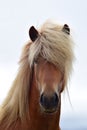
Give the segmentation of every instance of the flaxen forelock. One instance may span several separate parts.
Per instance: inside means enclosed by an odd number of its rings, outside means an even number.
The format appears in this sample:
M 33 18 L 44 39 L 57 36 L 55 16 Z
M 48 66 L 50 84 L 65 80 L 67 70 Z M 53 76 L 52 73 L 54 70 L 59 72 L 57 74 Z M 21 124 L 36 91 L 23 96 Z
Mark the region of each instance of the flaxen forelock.
M 67 70 L 68 75 L 72 69 L 72 63 L 74 55 L 73 54 L 73 43 L 71 38 L 72 37 L 68 35 L 62 31 L 63 26 L 61 26 L 51 23 L 47 23 L 47 26 L 45 23 L 42 27 L 39 32 L 40 34 L 40 35 L 37 40 L 33 43 L 32 44 L 29 51 L 29 59 L 30 67 L 33 63 L 34 59 L 35 59 L 40 55 L 48 61 L 52 63 L 58 67 L 64 74 L 65 70 Z

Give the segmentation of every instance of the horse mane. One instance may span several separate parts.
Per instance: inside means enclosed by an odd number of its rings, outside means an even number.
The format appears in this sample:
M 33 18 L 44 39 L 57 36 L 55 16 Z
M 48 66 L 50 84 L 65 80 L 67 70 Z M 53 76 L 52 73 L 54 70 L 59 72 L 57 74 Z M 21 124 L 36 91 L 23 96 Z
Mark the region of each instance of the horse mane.
M 28 56 L 29 48 L 31 43 L 29 43 L 25 45 L 23 49 L 21 57 L 19 63 L 20 65 L 18 73 L 16 77 L 8 94 L 5 100 L 2 104 L 0 108 L 0 121 L 1 123 L 4 119 L 4 126 L 8 128 L 11 124 L 13 122 L 17 120 L 18 118 L 23 119 L 26 114 L 26 111 L 28 114 L 28 110 L 29 104 L 28 105 L 29 100 L 28 102 L 29 96 L 29 92 L 30 80 L 29 82 L 31 70 L 30 69 L 28 61 Z
M 35 42 L 35 44 L 33 44 L 30 46 L 29 59 L 30 65 L 31 67 L 34 61 L 34 59 L 37 59 L 39 55 L 40 56 L 43 57 L 43 58 L 52 63 L 57 67 L 59 67 L 57 68 L 61 70 L 60 71 L 64 74 L 65 86 L 67 86 L 67 82 L 71 74 L 72 70 L 72 67 L 73 63 L 72 65 L 74 58 L 73 47 L 74 45 L 71 35 L 69 35 L 66 33 L 62 31 L 63 27 L 63 25 L 59 25 L 51 21 L 46 21 L 39 30 L 39 34 L 40 34 Z
M 29 110 L 29 90 L 30 86 L 31 68 L 35 59 L 36 59 L 40 56 L 52 63 L 57 67 L 61 70 L 60 71 L 64 74 L 65 83 L 64 86 L 68 85 L 67 84 L 68 79 L 70 76 L 72 68 L 72 62 L 74 57 L 73 50 L 73 42 L 71 36 L 62 31 L 63 26 L 52 22 L 47 22 L 39 29 L 38 30 L 40 35 L 38 37 L 34 43 L 31 42 L 33 41 L 30 41 L 24 46 L 20 60 L 19 65 L 19 70 L 17 75 L 9 92 L 5 100 L 1 106 L 0 109 L 0 122 L 5 121 L 5 125 L 8 126 L 10 126 L 12 122 L 16 121 L 18 118 L 22 119 L 25 117 Z

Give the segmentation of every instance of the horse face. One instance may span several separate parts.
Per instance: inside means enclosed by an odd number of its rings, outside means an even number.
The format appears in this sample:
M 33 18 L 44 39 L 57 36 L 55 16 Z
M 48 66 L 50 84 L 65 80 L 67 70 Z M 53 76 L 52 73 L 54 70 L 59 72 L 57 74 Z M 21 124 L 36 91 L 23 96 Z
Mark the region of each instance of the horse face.
M 62 88 L 62 81 L 63 77 L 62 74 L 58 68 L 57 68 L 51 63 L 50 63 L 43 59 L 39 59 L 37 62 L 36 64 L 35 62 L 35 75 L 37 83 L 38 89 L 40 93 L 40 106 L 44 112 L 51 113 L 55 112 L 57 110 L 60 103 L 60 95 Z

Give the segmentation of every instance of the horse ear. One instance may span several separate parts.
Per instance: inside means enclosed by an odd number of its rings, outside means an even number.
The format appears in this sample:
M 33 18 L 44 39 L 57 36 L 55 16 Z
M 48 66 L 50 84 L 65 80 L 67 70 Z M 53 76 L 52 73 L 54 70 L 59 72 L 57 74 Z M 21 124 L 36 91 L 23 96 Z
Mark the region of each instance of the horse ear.
M 31 26 L 29 30 L 29 34 L 30 38 L 33 42 L 38 38 L 39 34 L 37 30 L 36 30 L 34 26 Z
M 62 31 L 68 34 L 69 36 L 70 34 L 70 29 L 68 25 L 66 24 L 64 24 Z

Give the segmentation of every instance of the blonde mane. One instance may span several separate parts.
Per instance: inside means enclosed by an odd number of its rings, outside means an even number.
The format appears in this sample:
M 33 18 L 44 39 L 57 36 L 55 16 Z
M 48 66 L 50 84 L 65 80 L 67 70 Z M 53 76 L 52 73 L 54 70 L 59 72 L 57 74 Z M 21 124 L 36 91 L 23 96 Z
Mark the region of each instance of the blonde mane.
M 10 126 L 12 122 L 17 120 L 18 118 L 22 119 L 25 117 L 29 110 L 29 98 L 30 78 L 32 69 L 31 68 L 35 59 L 36 59 L 40 56 L 44 58 L 48 61 L 52 63 L 57 67 L 61 70 L 60 71 L 64 74 L 65 84 L 66 87 L 67 83 L 67 82 L 70 76 L 72 68 L 72 62 L 74 57 L 73 52 L 73 44 L 71 36 L 62 31 L 63 26 L 50 22 L 47 22 L 38 30 L 40 35 L 39 36 L 35 42 L 33 43 L 30 41 L 24 46 L 20 61 L 20 65 L 18 73 L 8 94 L 5 100 L 0 108 L 0 122 L 5 121 L 5 125 L 8 126 Z

